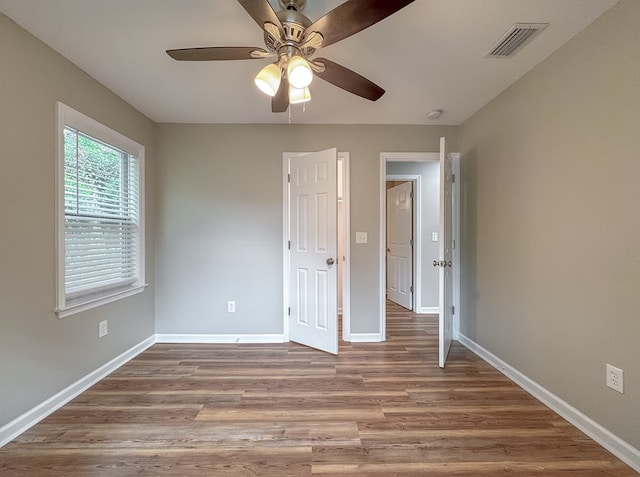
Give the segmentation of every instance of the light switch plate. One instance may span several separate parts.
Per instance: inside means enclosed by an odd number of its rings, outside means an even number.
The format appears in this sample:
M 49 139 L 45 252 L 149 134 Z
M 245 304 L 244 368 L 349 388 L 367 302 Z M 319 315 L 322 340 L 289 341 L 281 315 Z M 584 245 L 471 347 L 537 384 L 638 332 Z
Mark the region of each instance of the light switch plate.
M 368 241 L 368 237 L 367 232 L 356 232 L 355 237 L 356 244 L 366 244 Z

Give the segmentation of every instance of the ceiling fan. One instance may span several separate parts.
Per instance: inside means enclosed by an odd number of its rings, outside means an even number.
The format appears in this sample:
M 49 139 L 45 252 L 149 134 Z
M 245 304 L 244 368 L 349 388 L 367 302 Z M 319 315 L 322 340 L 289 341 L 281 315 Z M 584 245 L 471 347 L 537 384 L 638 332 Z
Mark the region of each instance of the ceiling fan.
M 375 102 L 385 93 L 384 89 L 350 69 L 324 58 L 311 58 L 317 50 L 342 40 L 371 26 L 410 4 L 415 0 L 348 0 L 313 23 L 302 13 L 307 0 L 279 0 L 281 11 L 275 12 L 268 0 L 237 0 L 264 31 L 265 47 L 204 47 L 166 50 L 168 55 L 178 61 L 207 61 L 275 58 L 274 62 L 263 68 L 255 78 L 256 85 L 272 98 L 272 112 L 285 112 L 291 104 L 300 103 L 310 100 L 309 86 L 315 74 L 322 79 L 349 92 Z

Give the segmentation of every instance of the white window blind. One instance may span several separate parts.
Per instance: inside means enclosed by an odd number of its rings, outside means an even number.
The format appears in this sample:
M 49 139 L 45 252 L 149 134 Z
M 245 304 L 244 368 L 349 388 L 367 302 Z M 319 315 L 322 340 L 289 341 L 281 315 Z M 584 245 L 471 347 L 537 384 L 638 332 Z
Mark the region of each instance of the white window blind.
M 63 222 L 59 229 L 58 261 L 58 315 L 70 314 L 66 310 L 80 311 L 113 299 L 123 292 L 143 286 L 143 254 L 142 245 L 143 231 L 141 197 L 141 174 L 140 159 L 133 154 L 109 141 L 109 133 L 115 133 L 104 126 L 106 140 L 86 132 L 100 133 L 99 125 L 91 120 L 83 131 L 81 121 L 73 121 L 77 113 L 63 106 L 62 111 L 72 119 L 60 122 L 62 133 L 62 158 L 58 180 L 62 182 L 59 208 L 63 208 Z
M 64 132 L 65 166 L 65 286 L 67 298 L 90 291 L 97 291 L 106 288 L 130 285 L 136 281 L 139 192 L 138 181 L 138 170 L 136 157 L 66 126 Z

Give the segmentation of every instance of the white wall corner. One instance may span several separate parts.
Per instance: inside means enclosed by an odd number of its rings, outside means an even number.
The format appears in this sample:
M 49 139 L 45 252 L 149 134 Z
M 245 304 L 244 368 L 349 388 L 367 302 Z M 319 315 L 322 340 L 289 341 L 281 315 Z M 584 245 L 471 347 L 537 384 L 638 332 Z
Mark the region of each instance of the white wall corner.
M 0 428 L 0 447 L 5 445 L 63 406 L 89 388 L 156 343 L 154 335 L 141 342 L 67 387 Z
M 516 384 L 557 413 L 635 470 L 640 472 L 640 451 L 574 407 L 534 381 L 460 332 L 457 340 L 475 354 L 499 371 Z
M 157 343 L 180 343 L 203 344 L 230 344 L 234 343 L 255 344 L 262 344 L 283 343 L 288 341 L 283 334 L 157 334 L 155 338 Z

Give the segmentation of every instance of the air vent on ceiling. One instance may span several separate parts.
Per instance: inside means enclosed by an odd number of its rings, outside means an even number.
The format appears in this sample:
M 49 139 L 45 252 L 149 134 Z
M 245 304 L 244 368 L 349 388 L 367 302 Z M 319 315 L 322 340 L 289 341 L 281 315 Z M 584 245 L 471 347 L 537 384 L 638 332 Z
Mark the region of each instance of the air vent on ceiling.
M 515 23 L 490 50 L 485 57 L 490 58 L 508 58 L 512 56 L 541 31 L 548 26 L 548 23 Z

